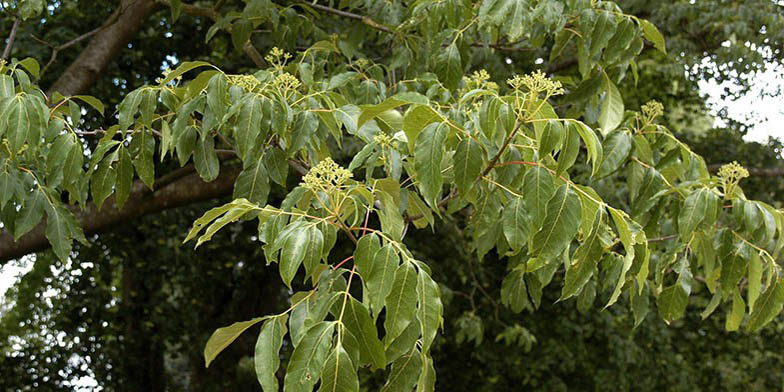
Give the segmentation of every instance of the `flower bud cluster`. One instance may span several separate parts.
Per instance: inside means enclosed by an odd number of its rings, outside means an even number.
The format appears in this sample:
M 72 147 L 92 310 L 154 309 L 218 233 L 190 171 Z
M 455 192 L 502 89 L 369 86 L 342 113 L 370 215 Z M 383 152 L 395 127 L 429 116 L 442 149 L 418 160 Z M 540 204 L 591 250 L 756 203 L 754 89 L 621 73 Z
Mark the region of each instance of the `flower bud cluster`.
M 315 192 L 320 191 L 331 191 L 340 188 L 346 181 L 350 179 L 353 175 L 350 171 L 340 166 L 330 158 L 326 158 L 317 165 L 311 168 L 307 174 L 303 178 L 302 186 Z
M 249 92 L 253 91 L 259 86 L 260 82 L 257 78 L 251 75 L 227 75 L 228 83 L 232 85 L 240 87 L 244 90 Z
M 518 90 L 524 87 L 530 91 L 533 96 L 537 96 L 543 92 L 547 99 L 552 96 L 564 94 L 564 90 L 560 81 L 555 81 L 545 76 L 545 75 L 541 70 L 537 70 L 534 72 L 525 76 L 516 75 L 512 78 L 507 80 L 507 82 L 513 89 Z

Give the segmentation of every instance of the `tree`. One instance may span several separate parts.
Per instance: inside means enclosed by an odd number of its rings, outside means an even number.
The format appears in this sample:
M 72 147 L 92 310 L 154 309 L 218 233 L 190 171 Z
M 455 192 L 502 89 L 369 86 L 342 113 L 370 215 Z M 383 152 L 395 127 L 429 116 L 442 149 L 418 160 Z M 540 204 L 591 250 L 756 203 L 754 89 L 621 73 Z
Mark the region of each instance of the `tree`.
M 566 272 L 561 298 L 600 299 L 608 306 L 627 295 L 638 321 L 647 314 L 649 297 L 655 297 L 660 315 L 668 322 L 682 317 L 692 288 L 704 284 L 713 295 L 709 310 L 730 303 L 730 330 L 740 325 L 749 302 L 749 328 L 757 329 L 777 316 L 783 301 L 776 258 L 782 246 L 782 213 L 763 203 L 748 201 L 738 187 L 744 169 L 729 165 L 712 178 L 704 161 L 654 120 L 663 113 L 658 103 L 644 105 L 641 113 L 626 112 L 618 85 L 629 70 L 639 73 L 633 57 L 643 48 L 644 36 L 663 53 L 664 39 L 650 22 L 623 13 L 611 3 L 509 2 L 499 1 L 422 3 L 410 9 L 395 3 L 347 5 L 349 11 L 305 3 L 291 8 L 257 0 L 222 16 L 223 1 L 208 9 L 171 2 L 172 17 L 181 12 L 199 13 L 217 20 L 207 36 L 230 30 L 232 44 L 265 68 L 251 76 L 222 73 L 204 62 L 186 62 L 160 80 L 126 94 L 118 108 L 118 124 L 94 132 L 81 129 L 79 99 L 103 112 L 103 105 L 88 97 L 61 98 L 54 91 L 73 94 L 86 87 L 126 38 L 106 28 L 95 32 L 93 40 L 45 97 L 21 68 L 36 76 L 35 61 L 12 62 L 3 79 L 4 190 L 3 225 L 21 241 L 4 238 L 3 258 L 17 257 L 51 243 L 60 260 L 68 259 L 72 241 L 134 216 L 234 191 L 235 200 L 199 218 L 189 236 L 201 244 L 229 222 L 257 218 L 267 262 L 278 262 L 282 281 L 297 290 L 286 313 L 251 320 L 217 331 L 204 353 L 208 364 L 244 328 L 263 322 L 260 343 L 280 347 L 285 336 L 294 347 L 283 384 L 294 389 L 332 381 L 345 390 L 356 387 L 355 367 L 390 368 L 389 387 L 431 385 L 433 364 L 428 352 L 441 321 L 440 288 L 431 277 L 433 267 L 408 250 L 409 228 L 436 227 L 436 219 L 458 219 L 475 256 L 507 259 L 507 273 L 501 282 L 501 302 L 516 312 L 540 306 L 543 291 L 557 270 Z M 537 57 L 503 53 L 511 48 L 541 53 L 542 68 L 558 76 L 558 81 L 537 72 L 522 77 L 509 75 L 509 88 L 490 81 L 507 79 L 506 59 L 517 69 L 536 68 Z M 157 5 L 138 0 L 117 11 L 128 29 L 139 26 Z M 277 352 L 258 350 L 258 378 L 265 388 L 276 384 Z M 252 45 L 267 26 L 270 45 L 305 49 L 295 58 L 274 48 L 264 61 Z M 338 237 L 357 243 L 353 257 L 336 260 L 328 254 Z M 272 182 L 291 190 L 281 204 L 266 205 Z M 481 62 L 491 70 L 464 77 L 465 70 Z M 181 165 L 194 164 L 154 177 L 172 166 L 174 154 Z M 28 15 L 30 2 L 21 2 L 17 21 Z M 305 177 L 287 180 L 288 165 Z M 624 177 L 624 190 L 608 189 Z M 190 82 L 178 81 L 188 71 L 195 76 Z M 84 143 L 94 147 L 85 162 Z M 83 208 L 67 209 L 65 199 Z M 375 21 L 361 14 L 383 15 Z M 357 21 L 346 30 L 345 19 Z

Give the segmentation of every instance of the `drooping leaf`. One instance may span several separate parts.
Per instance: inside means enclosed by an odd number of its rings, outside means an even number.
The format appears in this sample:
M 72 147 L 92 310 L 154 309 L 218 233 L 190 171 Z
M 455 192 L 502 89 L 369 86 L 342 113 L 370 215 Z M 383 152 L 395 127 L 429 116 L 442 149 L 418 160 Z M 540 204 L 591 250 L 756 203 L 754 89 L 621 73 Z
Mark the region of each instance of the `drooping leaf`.
M 236 322 L 229 326 L 220 328 L 214 331 L 204 348 L 205 367 L 209 367 L 210 363 L 214 360 L 216 356 L 246 330 L 252 326 L 266 319 L 259 317 L 248 321 Z
M 359 347 L 360 361 L 357 365 L 371 364 L 376 369 L 384 368 L 386 364 L 384 346 L 378 338 L 378 334 L 374 323 L 367 308 L 353 298 L 349 297 L 346 302 L 345 312 L 343 316 L 343 321 L 346 327 L 353 335 L 356 339 Z
M 441 163 L 443 159 L 445 141 L 448 134 L 448 125 L 441 123 L 437 123 L 428 125 L 417 138 L 417 142 L 415 150 L 415 166 L 419 188 L 425 201 L 434 209 L 438 210 L 438 202 L 442 191 L 443 181 L 443 175 L 441 171 Z
M 381 390 L 383 392 L 408 392 L 412 390 L 422 370 L 422 361 L 420 352 L 416 349 L 400 357 L 392 363 L 391 372 L 386 382 Z
M 580 199 L 570 186 L 565 184 L 559 187 L 547 204 L 546 215 L 542 228 L 534 235 L 532 253 L 545 260 L 550 260 L 562 253 L 577 233 L 581 220 L 581 204 Z
M 391 244 L 386 244 L 377 251 L 373 257 L 372 268 L 362 277 L 367 287 L 367 292 L 365 297 L 376 318 L 383 307 L 384 301 L 390 293 L 395 280 L 395 273 L 398 268 L 399 258 L 395 249 Z
M 289 362 L 284 380 L 284 391 L 289 392 L 310 392 L 319 379 L 326 364 L 335 326 L 334 322 L 321 321 L 309 328 L 294 349 Z
M 417 276 L 417 286 L 416 288 L 418 301 L 417 316 L 421 325 L 422 341 L 422 346 L 421 350 L 426 353 L 428 352 L 432 343 L 435 338 L 439 326 L 442 322 L 443 306 L 438 284 L 432 279 L 428 273 L 421 269 Z
M 386 310 L 386 318 L 384 322 L 384 326 L 386 334 L 390 340 L 400 335 L 413 320 L 416 312 L 417 294 L 417 273 L 411 262 L 404 262 L 396 269 L 394 279 L 391 290 L 385 300 Z
M 464 138 L 458 145 L 453 158 L 454 162 L 455 183 L 457 187 L 459 194 L 463 195 L 467 195 L 474 182 L 479 176 L 483 167 L 483 154 L 479 143 L 470 138 Z
M 288 316 L 284 314 L 272 318 L 268 320 L 263 324 L 255 346 L 254 365 L 257 378 L 261 386 L 264 391 L 278 391 L 278 380 L 275 374 L 278 370 L 280 366 L 280 350 L 282 346 L 283 339 L 287 331 L 286 323 Z
M 748 320 L 747 329 L 753 332 L 757 331 L 773 320 L 781 312 L 784 305 L 784 285 L 780 279 L 774 279 L 773 283 L 769 286 L 756 303 L 754 310 L 750 315 Z
M 604 96 L 602 100 L 598 121 L 602 134 L 606 136 L 610 132 L 616 129 L 622 123 L 624 112 L 624 103 L 621 95 L 615 84 L 606 75 L 603 84 L 604 92 Z
M 517 252 L 527 243 L 529 232 L 529 216 L 524 204 L 524 199 L 516 197 L 511 199 L 504 208 L 502 218 L 503 232 L 506 239 L 513 251 Z
M 342 344 L 337 344 L 332 350 L 326 360 L 323 372 L 319 391 L 330 392 L 359 392 L 359 381 L 356 368 Z

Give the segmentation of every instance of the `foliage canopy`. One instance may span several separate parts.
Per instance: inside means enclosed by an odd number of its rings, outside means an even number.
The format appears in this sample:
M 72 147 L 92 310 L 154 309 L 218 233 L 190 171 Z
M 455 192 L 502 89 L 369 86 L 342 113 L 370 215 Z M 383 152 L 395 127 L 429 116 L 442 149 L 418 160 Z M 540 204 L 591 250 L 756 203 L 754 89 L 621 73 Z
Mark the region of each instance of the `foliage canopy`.
M 45 234 L 58 258 L 67 260 L 74 241 L 87 242 L 73 211 L 93 204 L 99 210 L 108 199 L 121 210 L 138 180 L 152 192 L 166 184 L 155 173 L 164 161 L 193 169 L 207 183 L 217 180 L 232 161 L 239 163 L 232 202 L 208 211 L 195 221 L 186 239 L 200 246 L 232 222 L 256 220 L 267 264 L 277 264 L 281 281 L 292 290 L 287 311 L 236 323 L 215 331 L 203 351 L 206 365 L 249 327 L 261 323 L 253 365 L 263 390 L 278 390 L 281 349 L 286 341 L 293 346 L 283 380 L 283 390 L 359 390 L 358 368 L 386 369 L 385 391 L 435 388 L 435 368 L 429 351 L 443 324 L 443 294 L 427 260 L 412 252 L 405 241 L 410 230 L 435 230 L 438 220 L 460 220 L 469 247 L 479 261 L 492 252 L 507 261 L 506 274 L 499 282 L 501 303 L 516 313 L 541 307 L 543 291 L 558 273 L 564 275 L 559 301 L 576 298 L 581 309 L 609 307 L 623 298 L 640 324 L 654 301 L 660 317 L 668 323 L 683 317 L 693 291 L 704 286 L 713 296 L 702 317 L 727 304 L 726 329 L 759 330 L 782 311 L 784 287 L 778 262 L 784 243 L 784 211 L 746 198 L 738 183 L 749 173 L 731 163 L 712 176 L 702 158 L 656 121 L 665 111 L 659 102 L 649 102 L 634 112 L 625 105 L 620 83 L 639 79 L 636 57 L 647 43 L 666 54 L 664 38 L 652 22 L 625 13 L 613 2 L 578 0 L 516 0 L 388 2 L 345 2 L 340 9 L 304 2 L 288 7 L 266 0 L 253 0 L 217 16 L 205 39 L 228 33 L 234 48 L 253 53 L 253 39 L 260 29 L 270 41 L 286 48 L 304 44 L 297 55 L 273 47 L 254 73 L 230 74 L 205 61 L 186 61 L 154 82 L 129 92 L 118 105 L 114 126 L 86 131 L 81 120 L 87 109 L 105 113 L 104 103 L 90 96 L 47 95 L 34 83 L 41 70 L 36 60 L 13 61 L 0 67 L 0 205 L 3 228 L 19 239 L 45 219 Z M 503 54 L 511 47 L 542 56 L 525 60 L 537 69 L 526 75 L 504 75 L 504 65 L 519 59 Z M 330 254 L 340 236 L 356 244 L 352 256 L 338 261 Z M 333 32 L 344 27 L 340 19 L 318 18 L 323 13 L 358 20 L 347 27 L 354 39 L 339 39 Z M 18 12 L 25 19 L 43 11 L 43 1 L 20 1 Z M 511 327 L 502 334 L 509 340 L 525 341 L 527 330 Z M 609 178 L 622 178 L 623 191 L 608 194 L 605 190 Z M 267 203 L 276 188 L 287 195 L 278 206 Z M 186 5 L 170 1 L 172 19 L 176 20 Z

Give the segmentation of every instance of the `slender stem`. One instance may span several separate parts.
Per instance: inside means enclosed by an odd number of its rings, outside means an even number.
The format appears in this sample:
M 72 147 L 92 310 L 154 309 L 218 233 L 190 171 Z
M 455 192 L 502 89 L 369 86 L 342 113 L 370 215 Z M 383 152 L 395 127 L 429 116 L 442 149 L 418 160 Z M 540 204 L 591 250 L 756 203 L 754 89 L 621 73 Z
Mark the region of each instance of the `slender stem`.
M 21 17 L 17 16 L 14 22 L 9 35 L 6 46 L 3 52 L 2 57 L 3 60 L 7 60 L 9 58 L 18 30 L 19 26 L 21 23 Z

